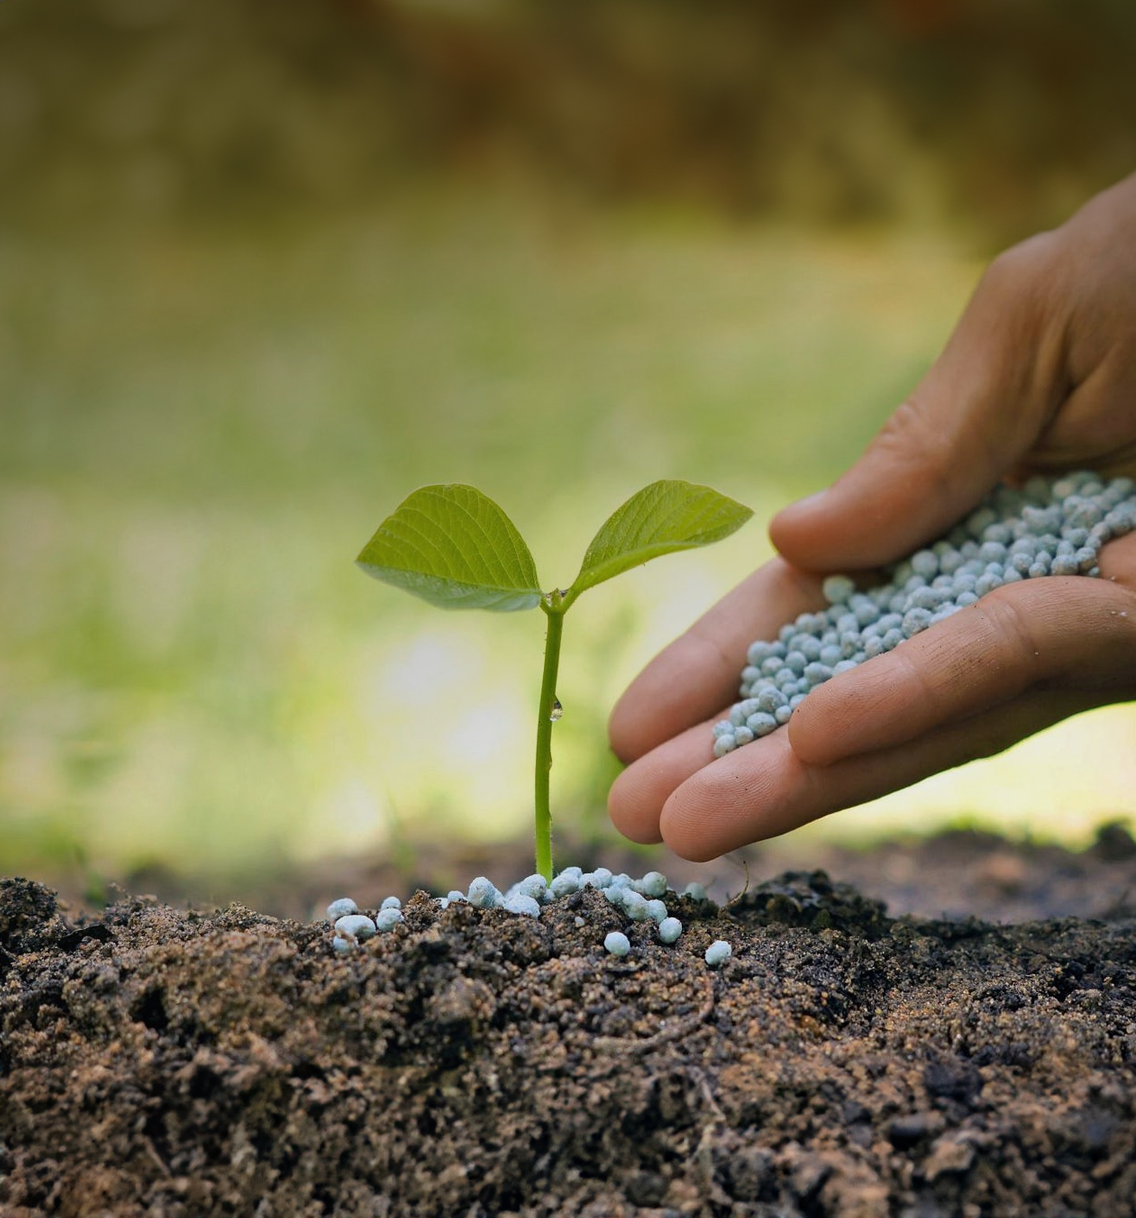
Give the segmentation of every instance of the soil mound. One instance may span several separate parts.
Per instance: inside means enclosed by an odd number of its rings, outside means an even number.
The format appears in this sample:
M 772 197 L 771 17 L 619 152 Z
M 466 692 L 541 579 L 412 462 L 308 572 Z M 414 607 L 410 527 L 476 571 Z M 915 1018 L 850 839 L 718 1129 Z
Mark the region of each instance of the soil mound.
M 755 887 L 728 906 L 671 898 L 686 931 L 672 948 L 589 890 L 551 904 L 538 920 L 415 896 L 405 907 L 406 923 L 343 958 L 333 953 L 329 927 L 261 916 L 237 905 L 209 916 L 131 897 L 92 917 L 67 918 L 49 889 L 23 879 L 0 882 L 0 1206 L 4 1218 L 251 1215 L 284 1216 L 722 1216 L 759 1218 L 1132 1215 L 1136 1185 L 1136 919 L 1038 921 L 1014 926 L 887 917 L 883 906 L 819 872 L 792 872 Z M 702 951 L 717 937 L 731 942 L 734 956 L 719 970 L 707 968 Z M 633 951 L 622 961 L 604 953 L 602 939 L 613 928 L 629 933 Z

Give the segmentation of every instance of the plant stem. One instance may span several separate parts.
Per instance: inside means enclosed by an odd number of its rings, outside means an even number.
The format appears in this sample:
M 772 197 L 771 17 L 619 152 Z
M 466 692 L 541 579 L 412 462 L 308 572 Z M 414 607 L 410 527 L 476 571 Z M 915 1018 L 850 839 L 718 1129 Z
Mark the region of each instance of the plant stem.
M 564 611 L 559 593 L 554 592 L 540 603 L 548 621 L 537 727 L 535 765 L 535 828 L 536 870 L 550 883 L 553 877 L 551 833 L 550 774 L 552 764 L 551 747 L 551 736 L 554 719 L 553 713 L 557 703 L 556 687 Z

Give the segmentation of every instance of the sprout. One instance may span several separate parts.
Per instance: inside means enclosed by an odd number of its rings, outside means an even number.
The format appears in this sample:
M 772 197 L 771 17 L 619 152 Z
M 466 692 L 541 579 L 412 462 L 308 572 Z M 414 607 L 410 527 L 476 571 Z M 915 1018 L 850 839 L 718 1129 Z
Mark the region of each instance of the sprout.
M 540 608 L 547 617 L 544 667 L 537 716 L 535 775 L 536 869 L 546 882 L 553 881 L 549 787 L 552 728 L 563 712 L 556 690 L 564 614 L 585 590 L 663 554 L 703 546 L 731 535 L 752 515 L 751 510 L 705 486 L 674 480 L 656 481 L 635 494 L 609 517 L 590 542 L 577 577 L 568 588 L 542 591 L 531 552 L 513 523 L 498 505 L 471 486 L 456 484 L 426 486 L 412 493 L 378 529 L 356 560 L 365 572 L 443 608 L 478 608 L 502 612 Z

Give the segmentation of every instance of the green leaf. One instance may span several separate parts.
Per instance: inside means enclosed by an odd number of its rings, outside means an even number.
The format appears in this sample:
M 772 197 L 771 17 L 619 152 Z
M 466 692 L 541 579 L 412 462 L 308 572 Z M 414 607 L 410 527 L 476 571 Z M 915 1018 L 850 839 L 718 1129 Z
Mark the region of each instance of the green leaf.
M 750 509 L 708 487 L 677 480 L 661 480 L 653 483 L 636 493 L 614 512 L 598 531 L 588 548 L 579 574 L 566 596 L 573 599 L 583 591 L 662 554 L 708 545 L 733 533 L 753 515 Z
M 442 608 L 476 608 L 501 611 L 536 608 L 542 596 L 532 555 L 515 526 L 499 506 L 475 488 L 461 483 L 425 486 L 413 492 L 380 526 L 358 557 L 358 565 L 371 576 L 405 590 Z

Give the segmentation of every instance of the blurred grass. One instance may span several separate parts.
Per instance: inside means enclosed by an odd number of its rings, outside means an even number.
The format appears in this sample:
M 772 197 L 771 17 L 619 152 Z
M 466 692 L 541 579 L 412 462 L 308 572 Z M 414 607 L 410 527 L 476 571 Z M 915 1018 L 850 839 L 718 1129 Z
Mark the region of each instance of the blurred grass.
M 351 561 L 379 521 L 417 484 L 469 480 L 503 503 L 530 541 L 546 584 L 569 580 L 596 525 L 639 484 L 668 475 L 711 483 L 756 508 L 757 521 L 720 547 L 656 563 L 582 599 L 566 631 L 553 787 L 557 807 L 599 833 L 612 765 L 602 730 L 610 704 L 634 670 L 768 553 L 761 526 L 778 506 L 839 474 L 939 350 L 987 254 L 1063 217 L 1091 193 L 1131 169 L 1136 138 L 1126 70 L 1136 39 L 1131 6 L 887 1 L 862 10 L 828 0 L 814 5 L 496 0 L 456 5 L 404 0 L 280 0 L 269 23 L 251 0 L 85 0 L 63 7 L 8 0 L 0 8 L 0 817 L 0 869 L 110 876 L 148 865 L 244 874 L 322 853 L 402 849 L 412 837 L 505 836 L 525 828 L 542 619 L 444 616 L 365 579 Z M 1076 836 L 1097 815 L 1133 809 L 1132 710 L 1089 715 L 1022 748 L 806 832 L 854 834 L 966 816 Z
M 982 0 L 769 1 L 715 0 L 696 5 L 637 0 L 276 0 L 269 22 L 257 0 L 73 0 L 66 5 L 4 0 L 0 12 L 0 215 L 32 223 L 82 226 L 99 216 L 121 223 L 172 215 L 241 214 L 254 226 L 283 199 L 322 210 L 348 199 L 385 198 L 393 181 L 440 169 L 478 179 L 523 178 L 551 194 L 594 202 L 676 200 L 738 218 L 947 226 L 987 253 L 1061 219 L 1089 194 L 1130 172 L 1136 150 L 1136 97 L 1127 77 L 1136 46 L 1136 9 L 1121 0 Z
M 0 241 L 0 310 L 7 321 L 0 379 L 5 441 L 0 452 L 0 864 L 8 870 L 81 860 L 110 872 L 155 860 L 223 869 L 384 843 L 399 816 L 439 832 L 510 833 L 527 822 L 531 729 L 543 625 L 536 615 L 449 617 L 369 582 L 351 560 L 382 517 L 416 484 L 470 480 L 501 501 L 531 541 L 545 583 L 567 582 L 599 520 L 640 484 L 665 475 L 709 482 L 757 508 L 759 522 L 714 551 L 669 559 L 581 601 L 568 628 L 553 790 L 559 807 L 595 806 L 611 773 L 602 727 L 613 697 L 643 660 L 767 553 L 760 523 L 782 502 L 829 480 L 852 457 L 936 350 L 972 282 L 975 268 L 930 242 L 806 238 L 786 230 L 734 227 L 663 212 L 547 216 L 507 198 L 429 192 L 321 225 L 274 223 L 253 234 L 212 228 L 46 238 L 8 233 Z

